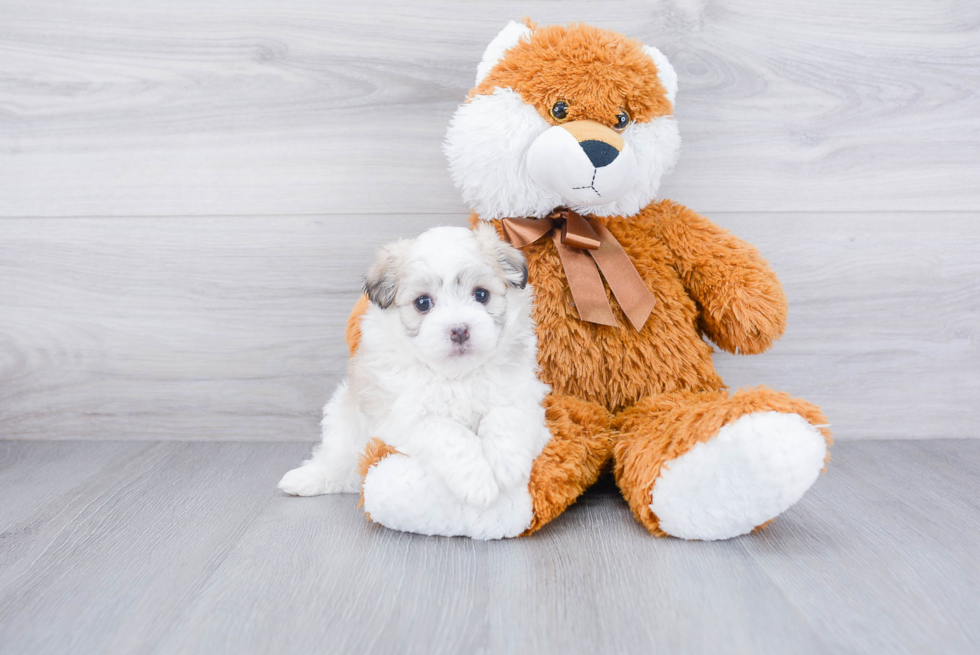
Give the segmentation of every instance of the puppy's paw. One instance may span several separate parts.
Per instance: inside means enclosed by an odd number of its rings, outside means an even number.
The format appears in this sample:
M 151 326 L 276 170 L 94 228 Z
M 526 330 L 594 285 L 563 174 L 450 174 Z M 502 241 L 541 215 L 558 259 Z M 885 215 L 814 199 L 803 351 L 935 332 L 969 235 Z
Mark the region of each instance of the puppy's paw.
M 486 443 L 485 451 L 496 481 L 502 490 L 508 490 L 527 485 L 530 475 L 530 471 L 533 457 L 524 449 L 516 448 L 503 448 L 498 444 L 491 448 Z
M 305 465 L 288 471 L 279 482 L 278 488 L 289 495 L 300 496 L 313 496 L 331 493 L 337 493 L 343 490 L 343 485 L 330 484 L 320 468 L 312 465 Z
M 490 506 L 499 497 L 500 489 L 489 466 L 482 466 L 467 470 L 458 470 L 446 480 L 448 486 L 464 503 L 484 509 Z

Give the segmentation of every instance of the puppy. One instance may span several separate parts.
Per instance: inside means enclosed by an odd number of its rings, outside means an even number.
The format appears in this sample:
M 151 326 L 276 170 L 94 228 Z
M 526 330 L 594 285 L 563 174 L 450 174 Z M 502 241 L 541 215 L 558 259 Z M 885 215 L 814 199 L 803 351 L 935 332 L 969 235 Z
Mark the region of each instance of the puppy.
M 474 230 L 446 226 L 429 230 L 416 239 L 399 241 L 384 248 L 366 278 L 365 290 L 372 304 L 361 319 L 361 341 L 348 366 L 348 379 L 341 383 L 324 409 L 322 443 L 315 448 L 311 458 L 282 477 L 278 487 L 288 494 L 305 496 L 360 491 L 362 480 L 357 471 L 359 456 L 372 436 L 380 439 L 439 480 L 463 505 L 484 509 L 493 504 L 502 493 L 528 484 L 531 465 L 550 438 L 541 402 L 550 389 L 537 379 L 536 338 L 531 312 L 532 290 L 527 283 L 528 270 L 522 253 L 500 240 L 492 227 L 483 224 Z

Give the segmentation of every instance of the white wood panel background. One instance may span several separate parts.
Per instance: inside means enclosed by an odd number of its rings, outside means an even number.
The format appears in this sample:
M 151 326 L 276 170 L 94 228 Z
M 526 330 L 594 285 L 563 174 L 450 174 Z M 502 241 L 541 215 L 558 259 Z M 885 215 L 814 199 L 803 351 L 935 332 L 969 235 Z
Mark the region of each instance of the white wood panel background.
M 393 238 L 415 234 L 433 224 L 464 223 L 465 210 L 447 175 L 440 145 L 447 120 L 470 86 L 483 47 L 506 21 L 528 15 L 542 23 L 581 20 L 622 31 L 662 47 L 681 77 L 677 111 L 685 141 L 680 164 L 663 191 L 758 245 L 786 284 L 792 307 L 787 336 L 768 354 L 750 359 L 718 355 L 717 364 L 731 386 L 769 384 L 823 404 L 839 438 L 976 437 L 980 409 L 980 98 L 980 4 L 973 2 L 623 2 L 340 2 L 324 0 L 173 2 L 5 0 L 0 5 L 0 438 L 314 439 L 319 407 L 343 370 L 342 326 L 373 248 Z

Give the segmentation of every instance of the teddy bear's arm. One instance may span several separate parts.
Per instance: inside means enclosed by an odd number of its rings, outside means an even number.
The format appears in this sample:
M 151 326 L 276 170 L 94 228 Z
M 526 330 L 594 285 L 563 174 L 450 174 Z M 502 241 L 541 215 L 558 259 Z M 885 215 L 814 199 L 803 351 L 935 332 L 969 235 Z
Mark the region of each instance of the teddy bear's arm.
M 779 280 L 756 248 L 719 227 L 704 217 L 679 204 L 673 204 L 658 225 L 661 236 L 676 258 L 675 265 L 688 291 L 700 306 L 700 327 L 711 340 L 726 351 L 753 355 L 765 351 L 784 331 L 787 313 L 787 301 Z

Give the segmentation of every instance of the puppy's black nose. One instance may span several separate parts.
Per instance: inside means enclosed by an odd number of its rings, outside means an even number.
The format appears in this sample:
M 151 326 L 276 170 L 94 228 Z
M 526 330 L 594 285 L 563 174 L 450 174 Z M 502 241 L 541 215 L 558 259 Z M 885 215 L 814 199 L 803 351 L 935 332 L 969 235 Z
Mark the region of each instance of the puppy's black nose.
M 606 166 L 611 163 L 617 158 L 619 151 L 611 145 L 603 141 L 592 139 L 581 141 L 580 146 L 597 169 Z
M 452 343 L 461 344 L 465 342 L 469 339 L 468 325 L 460 325 L 450 328 L 451 336 L 450 336 Z

